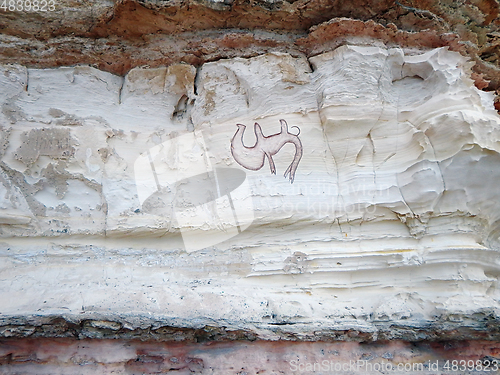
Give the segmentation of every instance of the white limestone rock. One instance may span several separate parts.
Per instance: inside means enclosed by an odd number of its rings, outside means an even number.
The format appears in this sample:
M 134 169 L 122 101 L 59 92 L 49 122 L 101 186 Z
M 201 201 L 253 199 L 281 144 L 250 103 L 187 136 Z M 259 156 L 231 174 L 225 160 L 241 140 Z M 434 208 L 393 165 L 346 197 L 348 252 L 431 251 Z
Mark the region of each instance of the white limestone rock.
M 75 319 L 97 316 L 129 323 L 131 328 L 156 323 L 195 327 L 211 324 L 253 330 L 263 337 L 283 337 L 285 332 L 301 335 L 350 329 L 375 333 L 387 324 L 422 327 L 442 317 L 499 312 L 500 188 L 500 119 L 493 107 L 491 95 L 476 89 L 470 77 L 470 62 L 449 50 L 413 51 L 391 48 L 345 46 L 309 59 L 280 54 L 215 61 L 196 69 L 186 64 L 154 69 L 134 69 L 123 78 L 88 67 L 42 70 L 3 65 L 0 83 L 2 140 L 0 220 L 2 288 L 0 313 L 5 317 L 62 315 Z M 292 183 L 283 175 L 295 157 L 296 169 Z M 242 139 L 235 138 L 239 123 L 246 126 Z M 253 123 L 258 123 L 262 132 L 257 143 Z M 254 158 L 250 170 L 240 165 L 249 157 Z M 250 148 L 230 148 L 233 139 Z M 271 174 L 270 159 L 275 163 L 276 174 Z

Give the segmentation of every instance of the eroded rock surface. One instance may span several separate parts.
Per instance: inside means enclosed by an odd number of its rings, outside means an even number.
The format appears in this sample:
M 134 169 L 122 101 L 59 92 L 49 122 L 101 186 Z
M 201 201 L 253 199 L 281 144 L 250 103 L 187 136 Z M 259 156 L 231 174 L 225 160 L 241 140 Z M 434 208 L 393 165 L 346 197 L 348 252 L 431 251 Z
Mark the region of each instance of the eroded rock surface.
M 372 45 L 375 38 L 389 46 L 407 46 L 434 48 L 447 46 L 474 60 L 475 84 L 490 91 L 496 91 L 500 84 L 498 56 L 499 26 L 497 0 L 475 0 L 466 2 L 417 0 L 405 1 L 346 1 L 302 0 L 292 1 L 216 0 L 196 1 L 117 0 L 77 2 L 69 0 L 57 0 L 51 12 L 0 9 L 0 45 L 3 52 L 0 58 L 0 63 L 12 63 L 41 68 L 64 66 L 79 64 L 91 64 L 102 70 L 121 75 L 138 66 L 158 67 L 183 62 L 199 66 L 205 62 L 223 58 L 248 57 L 270 52 L 286 52 L 295 55 L 304 54 L 309 57 L 347 43 Z
M 137 331 L 176 326 L 194 330 L 213 325 L 246 337 L 302 339 L 335 338 L 368 340 L 399 338 L 414 340 L 429 338 L 498 337 L 499 213 L 500 119 L 493 106 L 493 94 L 478 90 L 471 76 L 471 63 L 459 54 L 444 48 L 425 50 L 348 45 L 311 57 L 278 53 L 214 61 L 197 68 L 186 63 L 154 68 L 135 68 L 123 77 L 86 66 L 41 69 L 4 65 L 0 74 L 2 111 L 1 208 L 1 316 L 4 336 L 43 335 L 56 316 L 78 327 L 85 321 L 110 322 L 97 337 L 124 337 Z M 300 139 L 303 151 L 292 184 L 283 175 L 297 153 L 291 143 L 272 154 L 277 174 L 272 173 L 267 155 L 262 168 L 246 169 L 236 162 L 230 146 L 240 124 L 247 126 L 241 142 L 249 148 L 255 143 L 254 122 L 259 124 L 265 137 L 280 133 L 280 120 L 286 120 L 290 131 Z M 79 330 L 67 329 L 53 335 L 71 336 Z
M 3 374 L 46 374 L 63 373 L 68 375 L 107 374 L 153 374 L 174 372 L 184 374 L 257 374 L 261 373 L 282 374 L 323 373 L 372 375 L 387 372 L 429 375 L 448 372 L 452 369 L 464 368 L 463 374 L 488 374 L 497 373 L 499 344 L 480 340 L 472 341 L 429 343 L 409 343 L 394 341 L 382 343 L 326 342 L 304 342 L 298 343 L 276 342 L 244 342 L 180 343 L 144 342 L 129 340 L 19 339 L 0 342 L 0 362 Z

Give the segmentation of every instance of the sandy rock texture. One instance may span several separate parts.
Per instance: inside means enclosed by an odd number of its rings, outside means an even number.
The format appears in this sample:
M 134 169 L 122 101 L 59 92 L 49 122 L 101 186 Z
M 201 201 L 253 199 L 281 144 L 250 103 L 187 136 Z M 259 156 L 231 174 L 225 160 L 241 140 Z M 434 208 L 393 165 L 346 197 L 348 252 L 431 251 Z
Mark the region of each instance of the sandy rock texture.
M 498 56 L 499 30 L 499 3 L 495 0 L 473 0 L 464 2 L 425 0 L 388 1 L 262 0 L 189 0 L 185 1 L 141 0 L 117 0 L 95 1 L 49 0 L 45 11 L 28 11 L 25 6 L 0 9 L 0 45 L 3 52 L 0 58 L 0 63 L 12 63 L 41 68 L 83 64 L 91 64 L 99 69 L 121 75 L 138 66 L 157 67 L 182 62 L 199 66 L 205 62 L 229 57 L 248 57 L 269 52 L 283 52 L 309 57 L 346 43 L 362 43 L 370 45 L 375 38 L 390 46 L 411 46 L 423 48 L 449 47 L 472 59 L 476 64 L 474 69 L 477 86 L 494 92 L 500 85 Z
M 134 68 L 123 77 L 88 66 L 43 69 L 3 64 L 0 75 L 2 111 L 0 230 L 0 332 L 3 337 L 155 338 L 183 340 L 198 335 L 224 339 L 354 340 L 498 338 L 500 221 L 499 212 L 500 119 L 493 105 L 494 95 L 475 87 L 469 60 L 447 49 L 388 48 L 381 42 L 368 46 L 345 45 L 309 58 L 279 52 L 207 62 L 198 67 L 187 64 Z
M 485 341 L 473 341 L 422 343 L 409 343 L 397 341 L 378 343 L 332 342 L 305 342 L 297 343 L 256 341 L 164 343 L 127 340 L 28 339 L 24 340 L 13 339 L 0 342 L 0 364 L 3 374 L 69 375 L 104 374 L 155 374 L 164 373 L 187 374 L 337 374 L 357 374 L 368 375 L 384 373 L 429 375 L 461 371 L 460 374 L 488 374 L 497 373 L 500 348 L 498 343 Z

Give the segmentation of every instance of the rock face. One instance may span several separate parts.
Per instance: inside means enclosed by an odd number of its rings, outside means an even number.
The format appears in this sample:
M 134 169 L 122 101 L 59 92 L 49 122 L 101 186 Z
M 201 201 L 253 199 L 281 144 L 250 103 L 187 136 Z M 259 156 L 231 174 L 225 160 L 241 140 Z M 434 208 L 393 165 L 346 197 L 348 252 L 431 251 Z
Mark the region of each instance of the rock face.
M 341 0 L 182 0 L 115 0 L 97 1 L 49 0 L 50 6 L 44 11 L 34 11 L 26 5 L 9 5 L 0 9 L 0 45 L 2 49 L 0 63 L 20 64 L 40 68 L 65 66 L 77 64 L 91 64 L 99 69 L 124 76 L 131 68 L 141 66 L 159 67 L 184 62 L 198 66 L 208 61 L 236 57 L 249 57 L 271 52 L 282 52 L 310 57 L 346 43 L 372 45 L 374 40 L 396 47 L 436 48 L 446 46 L 472 59 L 476 64 L 473 68 L 477 85 L 490 91 L 498 90 L 500 86 L 499 43 L 499 3 L 495 0 L 472 0 L 465 2 L 426 0 L 389 1 Z
M 327 373 L 340 374 L 379 374 L 383 371 L 389 373 L 412 373 L 426 375 L 449 372 L 453 369 L 463 368 L 477 370 L 464 372 L 468 374 L 489 374 L 497 372 L 498 362 L 494 356 L 500 349 L 499 343 L 478 340 L 470 342 L 411 343 L 392 341 L 384 344 L 347 342 L 304 342 L 292 343 L 280 341 L 190 343 L 126 341 L 122 340 L 26 339 L 5 342 L 0 348 L 0 362 L 3 374 L 46 374 L 63 373 L 68 375 L 117 374 L 150 374 L 167 373 L 190 374 L 257 374 L 265 372 L 276 374 Z
M 39 69 L 7 64 L 1 67 L 2 136 L 0 224 L 1 250 L 0 310 L 3 336 L 45 335 L 95 337 L 133 337 L 165 326 L 195 330 L 208 326 L 225 327 L 220 335 L 250 338 L 347 339 L 371 340 L 391 338 L 418 339 L 441 337 L 498 337 L 499 279 L 500 118 L 493 107 L 493 94 L 478 90 L 471 78 L 471 63 L 458 53 L 442 48 L 427 50 L 389 48 L 377 42 L 371 46 L 345 45 L 309 58 L 279 52 L 208 62 L 198 67 L 182 63 L 156 68 L 134 68 L 123 77 L 86 66 Z

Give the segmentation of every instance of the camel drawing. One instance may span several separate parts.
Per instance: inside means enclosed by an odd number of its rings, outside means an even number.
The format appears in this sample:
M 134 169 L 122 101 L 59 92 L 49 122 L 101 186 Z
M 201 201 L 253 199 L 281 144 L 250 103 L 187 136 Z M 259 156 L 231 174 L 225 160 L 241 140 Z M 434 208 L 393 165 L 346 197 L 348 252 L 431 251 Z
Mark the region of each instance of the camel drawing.
M 261 128 L 258 123 L 254 123 L 254 132 L 257 139 L 255 145 L 251 147 L 244 146 L 243 137 L 246 127 L 244 124 L 237 124 L 238 129 L 231 140 L 231 151 L 235 161 L 243 167 L 247 169 L 256 171 L 262 168 L 265 162 L 266 156 L 270 166 L 271 173 L 276 175 L 276 168 L 273 160 L 273 156 L 278 153 L 285 144 L 290 143 L 295 144 L 295 155 L 293 160 L 284 173 L 284 177 L 288 177 L 291 183 L 294 181 L 295 173 L 303 153 L 303 149 L 302 144 L 298 136 L 301 130 L 295 126 L 299 131 L 298 135 L 293 134 L 288 131 L 288 126 L 286 120 L 280 119 L 281 129 L 280 133 L 275 134 L 268 136 L 264 136 Z

